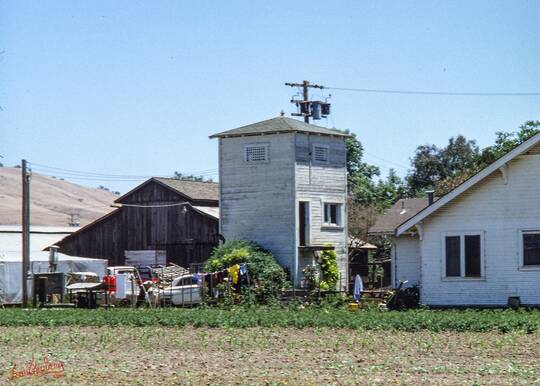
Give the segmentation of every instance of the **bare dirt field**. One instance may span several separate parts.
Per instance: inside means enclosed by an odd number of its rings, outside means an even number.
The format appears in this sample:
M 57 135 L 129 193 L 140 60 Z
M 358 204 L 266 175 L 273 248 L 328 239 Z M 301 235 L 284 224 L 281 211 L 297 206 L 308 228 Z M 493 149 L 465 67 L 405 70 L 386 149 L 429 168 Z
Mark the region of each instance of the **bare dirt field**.
M 297 385 L 418 384 L 448 384 L 489 385 L 532 384 L 540 382 L 540 334 L 508 333 L 456 333 L 356 331 L 341 329 L 297 329 L 293 328 L 265 329 L 261 328 L 233 329 L 146 327 L 0 327 L 0 356 L 2 360 L 0 384 L 132 385 L 269 384 Z M 40 377 L 33 375 L 9 381 L 14 363 L 20 371 L 31 361 L 33 356 L 39 365 L 47 357 L 49 363 L 64 363 L 64 375 L 57 378 L 47 375 Z

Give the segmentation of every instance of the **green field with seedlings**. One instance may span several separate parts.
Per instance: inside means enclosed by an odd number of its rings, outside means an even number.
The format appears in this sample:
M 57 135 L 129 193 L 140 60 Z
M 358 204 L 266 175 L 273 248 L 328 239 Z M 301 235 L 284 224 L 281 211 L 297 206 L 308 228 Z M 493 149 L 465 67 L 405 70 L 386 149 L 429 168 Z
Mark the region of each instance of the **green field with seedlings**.
M 308 327 L 301 329 L 286 327 L 220 328 L 207 328 L 150 326 L 140 327 L 118 326 L 64 326 L 52 328 L 40 326 L 0 327 L 1 342 L 0 347 L 0 384 L 35 385 L 50 384 L 59 385 L 235 385 L 239 384 L 254 385 L 389 385 L 455 384 L 466 385 L 527 385 L 540 382 L 540 356 L 539 333 L 528 334 L 521 331 L 502 334 L 498 332 L 434 332 L 426 330 L 414 332 L 396 331 L 353 330 L 344 328 Z M 15 365 L 18 370 L 31 363 L 33 357 L 37 363 L 62 363 L 63 374 L 55 379 L 52 375 L 20 377 L 11 383 L 8 379 Z
M 431 331 L 480 332 L 495 331 L 504 333 L 514 331 L 533 333 L 540 328 L 540 312 L 536 310 L 432 310 L 423 309 L 399 312 L 395 311 L 363 310 L 352 312 L 344 308 L 322 307 L 276 307 L 258 306 L 256 307 L 235 307 L 229 308 L 211 307 L 191 308 L 133 309 L 126 308 L 89 310 L 69 309 L 5 309 L 0 311 L 0 326 L 169 326 L 182 327 L 186 326 L 220 328 L 275 327 L 292 327 L 297 328 L 320 327 L 368 330 L 418 331 L 423 330 Z

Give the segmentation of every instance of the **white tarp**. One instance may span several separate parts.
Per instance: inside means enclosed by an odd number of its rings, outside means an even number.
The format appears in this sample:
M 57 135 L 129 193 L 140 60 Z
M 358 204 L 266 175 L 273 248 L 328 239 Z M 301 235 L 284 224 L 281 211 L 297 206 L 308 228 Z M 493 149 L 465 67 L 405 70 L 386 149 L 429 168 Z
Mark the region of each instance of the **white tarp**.
M 125 299 L 126 297 L 126 287 L 127 283 L 126 276 L 128 275 L 122 274 L 117 274 L 116 277 L 116 290 L 115 297 L 118 299 Z
M 20 303 L 22 300 L 22 288 L 21 284 L 22 270 L 22 257 L 20 252 L 8 252 L 4 253 L 0 253 L 0 292 L 1 302 L 8 303 Z M 73 272 L 93 272 L 98 274 L 101 280 L 105 274 L 108 261 L 104 259 L 100 259 L 86 258 L 71 256 L 59 253 L 57 271 L 66 273 Z M 30 254 L 30 264 L 29 269 L 30 273 L 48 272 L 49 264 L 49 251 L 32 251 Z M 32 282 L 30 277 L 27 283 L 29 298 L 32 293 Z

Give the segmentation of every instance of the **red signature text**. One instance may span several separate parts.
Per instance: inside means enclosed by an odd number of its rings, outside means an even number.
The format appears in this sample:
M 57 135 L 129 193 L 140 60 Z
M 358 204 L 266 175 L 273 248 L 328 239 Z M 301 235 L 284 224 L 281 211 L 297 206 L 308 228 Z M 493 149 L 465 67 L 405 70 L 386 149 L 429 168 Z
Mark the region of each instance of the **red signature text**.
M 13 364 L 13 366 L 8 374 L 8 379 L 11 380 L 31 376 L 42 377 L 46 375 L 50 375 L 56 378 L 64 376 L 64 363 L 60 361 L 54 362 L 49 361 L 47 356 L 45 357 L 42 363 L 38 363 L 34 358 L 27 364 L 27 366 L 19 370 L 17 368 L 17 364 Z

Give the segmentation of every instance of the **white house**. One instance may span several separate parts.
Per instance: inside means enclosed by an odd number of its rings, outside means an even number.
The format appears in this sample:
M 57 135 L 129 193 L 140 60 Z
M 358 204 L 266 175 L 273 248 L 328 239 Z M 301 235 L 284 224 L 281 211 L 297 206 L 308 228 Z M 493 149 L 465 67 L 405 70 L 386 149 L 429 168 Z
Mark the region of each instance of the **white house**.
M 345 139 L 349 136 L 341 132 L 309 124 L 285 117 L 278 117 L 264 121 L 216 134 L 209 138 L 219 138 L 220 222 L 220 232 L 227 239 L 244 239 L 253 241 L 273 252 L 281 265 L 289 271 L 294 282 L 298 285 L 302 278 L 302 269 L 313 262 L 315 253 L 324 248 L 324 243 L 331 243 L 337 252 L 343 287 L 347 286 L 347 228 L 346 201 L 347 195 L 346 150 Z
M 505 306 L 511 297 L 518 298 L 523 305 L 540 305 L 540 132 L 475 175 L 446 195 L 433 202 L 401 200 L 371 229 L 372 233 L 390 233 L 393 243 L 393 281 L 394 287 L 401 280 L 409 280 L 408 285 L 419 284 L 421 303 L 434 306 Z

